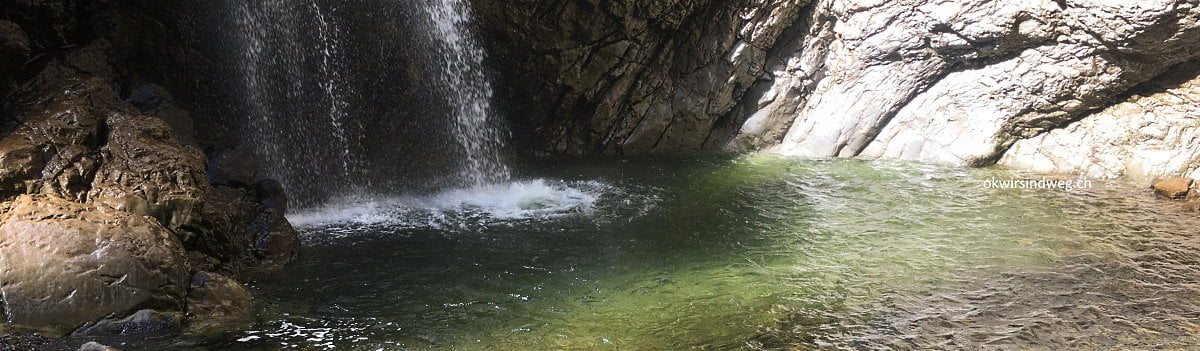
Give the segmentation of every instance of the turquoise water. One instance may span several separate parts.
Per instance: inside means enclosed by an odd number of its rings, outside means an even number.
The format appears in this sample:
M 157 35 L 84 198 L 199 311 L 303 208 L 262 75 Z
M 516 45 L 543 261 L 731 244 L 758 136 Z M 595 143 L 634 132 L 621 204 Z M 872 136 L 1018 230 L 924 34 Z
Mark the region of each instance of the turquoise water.
M 306 243 L 299 260 L 282 273 L 253 282 L 262 321 L 254 330 L 198 345 L 208 349 L 363 350 L 424 349 L 444 350 L 1031 349 L 1187 348 L 1200 343 L 1197 247 L 1194 216 L 1136 186 L 1097 181 L 1088 190 L 988 189 L 986 180 L 1042 177 L 999 170 L 954 168 L 901 162 L 811 161 L 765 156 L 716 159 L 567 162 L 526 166 L 522 182 L 422 196 L 348 199 L 341 205 L 292 214 Z

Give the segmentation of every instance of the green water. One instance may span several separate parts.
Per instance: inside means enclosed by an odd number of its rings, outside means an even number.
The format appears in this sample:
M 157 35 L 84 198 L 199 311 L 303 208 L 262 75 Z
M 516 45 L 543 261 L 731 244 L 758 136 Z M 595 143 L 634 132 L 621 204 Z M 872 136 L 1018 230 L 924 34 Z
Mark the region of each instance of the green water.
M 504 191 L 362 201 L 295 216 L 306 243 L 299 260 L 278 275 L 253 282 L 262 322 L 251 331 L 201 345 L 211 349 L 383 350 L 402 349 L 473 350 L 984 349 L 1097 349 L 1188 348 L 1199 344 L 1198 246 L 1193 216 L 1135 186 L 1096 181 L 1089 190 L 988 189 L 985 180 L 1035 177 L 998 170 L 953 168 L 900 162 L 810 161 L 761 156 L 722 159 L 606 161 L 529 165 L 523 176 L 548 180 Z M 465 205 L 450 206 L 459 198 L 473 198 Z

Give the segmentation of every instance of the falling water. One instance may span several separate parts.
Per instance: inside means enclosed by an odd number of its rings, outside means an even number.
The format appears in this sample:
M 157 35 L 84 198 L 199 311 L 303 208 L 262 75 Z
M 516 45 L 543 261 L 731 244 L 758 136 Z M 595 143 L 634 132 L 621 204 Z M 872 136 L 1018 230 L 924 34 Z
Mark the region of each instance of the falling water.
M 420 180 L 432 185 L 476 187 L 507 182 L 510 172 L 500 159 L 506 135 L 492 111 L 493 89 L 483 66 L 485 54 L 470 30 L 470 8 L 465 0 L 375 1 L 358 5 L 324 0 L 259 0 L 233 2 L 239 56 L 235 57 L 245 120 L 243 136 L 257 150 L 262 176 L 277 179 L 288 189 L 294 206 L 305 207 L 322 204 L 332 198 L 407 191 L 400 186 L 414 179 L 394 180 L 415 173 L 409 169 L 432 165 L 438 170 Z M 432 96 L 407 98 L 393 94 L 413 94 L 403 85 L 432 86 Z M 424 117 L 412 112 L 438 111 Z M 422 43 L 429 46 L 409 52 Z M 397 132 L 417 126 L 414 132 Z M 391 161 L 387 157 L 407 159 Z
M 459 172 L 464 185 L 475 187 L 507 181 L 510 177 L 510 172 L 501 159 L 500 153 L 504 144 L 502 133 L 492 118 L 491 103 L 494 92 L 483 68 L 484 51 L 469 30 L 471 14 L 469 4 L 462 0 L 428 0 L 420 10 L 428 17 L 428 29 L 439 46 L 435 60 L 441 61 L 441 76 L 439 88 L 445 97 L 453 115 L 455 140 L 462 149 L 463 157 Z
M 248 131 L 244 137 L 256 150 L 265 177 L 277 179 L 294 194 L 308 195 L 295 198 L 317 197 L 345 191 L 347 189 L 329 189 L 329 184 L 355 184 L 359 182 L 357 141 L 348 138 L 348 98 L 355 93 L 353 85 L 348 84 L 340 39 L 344 35 L 328 15 L 338 8 L 312 0 L 267 0 L 263 1 L 237 1 L 234 10 L 241 34 L 238 40 L 241 44 L 240 72 Z

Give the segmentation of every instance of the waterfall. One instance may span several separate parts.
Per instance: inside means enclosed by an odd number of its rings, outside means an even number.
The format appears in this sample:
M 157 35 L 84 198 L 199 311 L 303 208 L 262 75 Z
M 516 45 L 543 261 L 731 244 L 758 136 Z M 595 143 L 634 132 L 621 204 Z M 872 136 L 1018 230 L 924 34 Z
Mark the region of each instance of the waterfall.
M 484 52 L 469 28 L 471 13 L 469 5 L 465 0 L 427 0 L 421 9 L 429 21 L 427 25 L 431 35 L 439 44 L 435 60 L 440 61 L 441 75 L 438 88 L 443 93 L 452 112 L 455 131 L 454 136 L 463 153 L 460 177 L 466 185 L 475 187 L 507 181 L 510 177 L 510 172 L 501 159 L 504 137 L 492 117 L 491 104 L 494 92 L 483 68 Z
M 463 0 L 369 0 L 361 3 L 326 0 L 250 0 L 231 3 L 237 30 L 233 36 L 239 52 L 232 60 L 238 69 L 231 77 L 239 81 L 244 125 L 240 134 L 257 151 L 261 176 L 279 180 L 289 192 L 294 207 L 314 206 L 333 198 L 373 196 L 412 190 L 404 187 L 475 187 L 508 181 L 510 172 L 502 161 L 506 132 L 492 110 L 493 89 L 484 66 L 485 53 L 471 31 L 470 6 Z
M 313 194 L 313 198 L 346 191 L 348 186 L 332 188 L 328 184 L 356 184 L 360 175 L 355 142 L 348 138 L 348 96 L 354 93 L 354 86 L 346 83 L 340 40 L 344 35 L 327 15 L 337 9 L 325 7 L 316 0 L 235 1 L 236 22 L 241 30 L 240 74 L 246 126 L 243 139 L 255 148 L 264 176 L 277 179 L 294 194 Z M 303 202 L 309 195 L 296 197 Z

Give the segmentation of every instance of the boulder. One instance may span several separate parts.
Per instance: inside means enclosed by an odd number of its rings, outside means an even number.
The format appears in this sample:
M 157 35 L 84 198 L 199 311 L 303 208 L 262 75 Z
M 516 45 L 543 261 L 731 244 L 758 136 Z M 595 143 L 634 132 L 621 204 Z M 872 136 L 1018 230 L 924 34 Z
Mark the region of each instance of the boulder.
M 191 290 L 187 295 L 186 333 L 193 335 L 213 335 L 246 329 L 253 323 L 254 319 L 252 297 L 249 291 L 236 281 L 220 274 L 205 272 L 198 272 L 192 277 Z
M 1152 186 L 1156 194 L 1172 199 L 1181 199 L 1185 198 L 1194 182 L 1193 178 L 1173 178 L 1167 180 L 1159 181 Z
M 300 244 L 297 233 L 285 217 L 285 213 L 276 209 L 264 208 L 252 222 L 251 227 L 254 232 L 253 249 L 255 256 L 259 261 L 257 268 L 268 271 L 280 269 L 294 258 L 299 250 Z
M 255 184 L 255 194 L 261 206 L 278 211 L 282 213 L 286 213 L 288 206 L 288 199 L 285 191 L 281 183 L 273 179 L 265 179 Z
M 168 230 L 151 219 L 106 207 L 80 204 L 57 197 L 41 195 L 24 195 L 13 201 L 0 226 L 0 282 L 0 292 L 4 297 L 1 305 L 7 317 L 3 326 L 10 331 L 36 331 L 51 335 L 67 334 L 86 324 L 110 318 L 123 316 L 142 309 L 181 311 L 187 284 L 187 260 L 181 244 Z
M 251 226 L 255 233 L 253 247 L 256 257 L 260 260 L 259 267 L 268 270 L 273 270 L 281 268 L 295 257 L 299 250 L 300 244 L 297 233 L 285 217 L 288 207 L 287 197 L 282 186 L 278 181 L 267 179 L 255 184 L 255 195 L 258 201 L 258 213 Z

